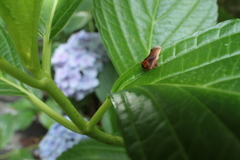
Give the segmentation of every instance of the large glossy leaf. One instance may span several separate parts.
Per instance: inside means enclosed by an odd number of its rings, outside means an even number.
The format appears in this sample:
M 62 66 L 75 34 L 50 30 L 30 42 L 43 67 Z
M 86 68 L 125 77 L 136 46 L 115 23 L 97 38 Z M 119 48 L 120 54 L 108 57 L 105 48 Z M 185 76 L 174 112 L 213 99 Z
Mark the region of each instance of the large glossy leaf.
M 6 32 L 4 28 L 0 25 L 0 58 L 4 58 L 4 59 L 24 72 L 26 72 L 25 71 L 14 47 L 14 45 L 11 39 L 7 33 Z M 3 72 L 0 71 L 0 95 L 13 95 L 24 96 L 25 94 L 19 90 L 16 86 L 24 87 L 26 89 L 30 90 L 30 88 L 24 85 L 12 77 Z
M 240 35 L 240 20 L 236 19 L 223 22 L 211 27 L 195 33 L 171 44 L 164 47 L 159 59 L 159 66 L 155 69 L 144 72 L 139 64 L 134 67 L 120 77 L 113 87 L 112 92 L 118 91 L 124 88 L 128 88 L 134 86 L 138 86 L 146 84 L 160 84 L 164 83 L 169 84 L 178 84 L 192 86 L 199 86 L 209 88 L 222 89 L 230 91 L 239 92 L 240 90 L 240 67 L 239 63 L 240 59 L 240 43 L 239 39 Z
M 43 7 L 42 6 L 41 16 L 39 24 L 39 34 L 43 37 L 45 36 L 47 27 L 52 23 L 50 28 L 51 28 L 50 38 L 52 38 L 54 37 L 61 31 L 77 8 L 82 1 L 83 0 L 58 0 L 57 2 L 55 0 L 44 0 Z M 56 6 L 55 8 L 54 3 L 55 2 L 57 3 Z M 52 21 L 50 23 L 51 18 L 53 17 Z
M 157 85 L 152 85 L 135 87 L 127 89 L 111 95 L 113 103 L 116 108 L 120 122 L 121 127 L 128 152 L 131 158 L 135 160 L 146 159 L 160 159 L 183 160 L 228 160 L 226 159 L 236 160 L 240 159 L 240 129 L 239 125 L 240 117 L 240 92 L 228 91 L 223 89 L 219 89 L 197 86 L 178 84 L 161 84 Z
M 129 159 L 124 148 L 122 147 L 108 145 L 94 140 L 86 140 L 82 142 L 81 142 L 65 152 L 57 159 L 60 160 L 70 160 L 68 159 L 75 160 L 85 159 L 88 160 L 125 160 Z
M 162 46 L 201 29 L 207 27 L 216 23 L 217 15 L 217 9 L 216 0 L 137 0 L 129 0 L 125 1 L 119 0 L 94 0 L 95 12 L 95 17 L 101 36 L 115 67 L 120 75 L 136 64 L 141 62 L 147 55 L 151 47 L 158 46 Z
M 42 0 L 7 0 L 1 0 L 0 3 L 0 15 L 6 23 L 8 31 L 23 62 L 28 68 L 39 68 L 40 66 L 38 56 L 38 36 L 37 31 L 38 27 L 38 23 L 40 12 L 42 1 Z

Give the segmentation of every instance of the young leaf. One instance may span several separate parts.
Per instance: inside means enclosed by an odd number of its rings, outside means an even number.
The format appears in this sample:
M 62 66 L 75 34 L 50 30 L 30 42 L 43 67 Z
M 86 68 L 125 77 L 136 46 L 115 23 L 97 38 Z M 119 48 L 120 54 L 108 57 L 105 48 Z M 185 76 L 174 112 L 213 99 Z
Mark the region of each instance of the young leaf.
M 159 63 L 157 68 L 146 72 L 144 72 L 139 64 L 134 67 L 120 77 L 113 87 L 112 92 L 118 91 L 124 88 L 128 88 L 133 86 L 137 86 L 151 84 L 178 84 L 192 86 L 198 86 L 210 88 L 222 89 L 236 92 L 240 91 L 240 82 L 239 78 L 240 72 L 239 66 L 240 52 L 240 43 L 239 39 L 240 35 L 240 20 L 236 19 L 223 22 L 193 34 L 164 47 L 160 57 Z
M 11 114 L 7 114 L 5 115 L 1 115 L 0 118 L 0 149 L 2 149 L 5 145 L 9 143 L 12 137 L 15 130 L 14 121 L 16 120 L 14 120 L 12 115 Z
M 58 159 L 59 160 L 70 160 L 68 159 L 75 160 L 83 159 L 92 160 L 105 160 L 109 159 L 120 160 L 127 160 L 129 159 L 124 148 L 122 147 L 113 146 L 102 143 L 91 139 L 92 140 L 86 140 L 74 146 L 70 149 L 63 153 Z
M 21 160 L 34 159 L 33 155 L 26 149 L 15 149 L 11 155 L 8 160 Z
M 25 72 L 25 71 L 14 47 L 14 45 L 11 39 L 7 33 L 6 32 L 4 28 L 0 25 L 0 40 L 1 44 L 0 51 L 0 58 L 2 58 L 4 59 L 14 66 L 15 66 L 22 71 Z M 30 90 L 30 88 L 24 85 L 17 80 L 5 73 L 0 71 L 0 95 L 9 95 L 24 96 L 25 94 L 17 88 L 16 87 L 16 86 L 23 87 L 26 89 Z
M 43 37 L 44 37 L 47 31 L 47 28 L 50 23 L 51 25 L 50 29 L 51 27 L 50 39 L 51 39 L 57 35 L 63 28 L 66 24 L 82 1 L 83 0 L 58 0 L 56 6 L 54 6 L 55 0 L 44 0 L 43 7 L 42 6 L 41 16 L 39 24 L 39 34 Z M 52 20 L 51 22 L 51 18 L 53 18 Z
M 15 129 L 18 130 L 23 130 L 27 128 L 28 126 L 32 124 L 32 122 L 34 119 L 35 113 L 36 115 L 38 111 L 34 105 L 28 100 L 24 98 L 22 98 L 11 104 L 9 104 L 16 112 L 18 114 L 14 115 L 13 114 L 14 119 L 17 123 L 15 125 Z
M 95 19 L 105 45 L 117 71 L 120 75 L 136 64 L 141 62 L 148 54 L 151 48 L 158 46 L 163 46 L 178 39 L 201 29 L 212 25 L 216 23 L 217 15 L 217 9 L 216 0 L 197 0 L 193 1 L 185 0 L 180 1 L 178 0 L 157 0 L 140 1 L 132 0 L 123 1 L 121 0 L 94 0 L 95 14 Z
M 68 35 L 69 35 L 82 28 L 87 24 L 89 20 L 89 16 L 88 12 L 82 11 L 78 11 L 80 12 L 75 12 L 69 21 L 63 29 L 63 32 Z
M 239 125 L 240 117 L 240 91 L 229 91 L 222 89 L 217 89 L 209 87 L 194 86 L 182 84 L 160 84 L 158 85 L 152 85 L 135 87 L 120 91 L 111 95 L 112 101 L 117 111 L 121 128 L 129 156 L 133 159 L 160 159 L 183 160 L 220 160 L 227 159 L 236 160 L 240 159 L 240 145 L 239 141 L 240 135 L 240 129 Z
M 38 54 L 38 35 L 37 33 L 38 23 L 40 12 L 42 1 L 40 0 L 7 0 L 3 0 L 1 1 L 0 2 L 0 15 L 6 23 L 8 31 L 13 41 L 17 51 L 22 61 L 26 66 L 28 68 L 32 69 L 34 68 L 39 70 L 40 66 Z

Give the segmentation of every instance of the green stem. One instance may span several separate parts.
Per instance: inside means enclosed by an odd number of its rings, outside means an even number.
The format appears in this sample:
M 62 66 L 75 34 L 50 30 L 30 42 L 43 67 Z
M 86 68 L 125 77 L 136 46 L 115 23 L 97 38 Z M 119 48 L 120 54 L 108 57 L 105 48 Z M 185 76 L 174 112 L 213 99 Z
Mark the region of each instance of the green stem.
M 104 114 L 112 105 L 111 100 L 108 98 L 100 107 L 97 111 L 93 116 L 89 122 L 87 126 L 87 130 L 90 131 L 91 131 L 93 127 L 97 124 Z
M 81 134 L 82 132 L 78 129 L 74 123 L 68 120 L 59 114 L 49 107 L 35 96 L 36 95 L 31 94 L 28 92 L 27 91 L 28 97 L 25 97 L 34 104 L 41 110 L 45 113 L 50 117 L 65 127 L 73 131 Z
M 0 70 L 8 74 L 22 82 L 32 87 L 37 88 L 42 88 L 43 85 L 40 80 L 38 80 L 30 76 L 14 66 L 5 60 L 6 59 L 0 58 Z
M 52 41 L 47 38 L 44 38 L 43 52 L 42 61 L 42 69 L 45 74 L 50 78 L 51 76 L 51 53 Z
M 94 32 L 94 28 L 95 30 L 94 26 L 92 13 L 90 10 L 88 13 L 89 19 L 88 23 L 89 29 L 91 32 Z
M 24 97 L 26 98 L 34 104 L 41 110 L 53 119 L 62 125 L 71 130 L 78 133 L 82 133 L 76 126 L 75 124 L 74 124 L 70 121 L 66 119 L 53 110 L 40 100 L 33 94 L 24 88 L 20 85 L 14 83 L 5 78 L 2 77 L 1 80 L 17 89 L 26 95 Z
M 46 25 L 46 32 L 44 36 L 43 43 L 44 41 L 43 50 L 42 65 L 42 69 L 45 74 L 49 77 L 51 77 L 51 58 L 52 44 L 52 40 L 50 39 L 51 33 L 51 32 L 52 23 L 54 15 L 58 2 L 58 0 L 56 0 L 52 3 L 54 3 L 52 7 L 52 11 L 50 15 L 48 23 Z
M 100 141 L 107 144 L 118 146 L 124 146 L 124 142 L 122 137 L 116 136 L 111 135 L 101 131 L 96 128 L 93 128 L 91 132 L 87 134 L 85 134 L 92 138 L 96 140 Z
M 56 85 L 51 78 L 47 78 L 42 81 L 44 81 L 43 83 L 45 84 L 43 88 L 59 105 L 69 117 L 76 126 L 80 129 L 83 134 L 85 134 L 86 130 L 86 127 L 87 123 L 82 117 L 69 100 Z

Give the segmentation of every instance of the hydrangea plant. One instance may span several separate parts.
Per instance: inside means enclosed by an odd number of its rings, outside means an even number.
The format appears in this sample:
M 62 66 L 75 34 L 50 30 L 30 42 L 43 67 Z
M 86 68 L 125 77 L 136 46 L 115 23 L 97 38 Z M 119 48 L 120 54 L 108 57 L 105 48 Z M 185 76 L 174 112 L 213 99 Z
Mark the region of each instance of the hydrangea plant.
M 240 146 L 239 142 L 240 132 L 239 126 L 240 116 L 240 68 L 239 64 L 240 58 L 240 19 L 235 19 L 226 21 L 216 24 L 217 15 L 217 0 L 211 0 L 162 0 L 158 1 L 154 0 L 143 1 L 129 0 L 94 0 L 94 15 L 96 23 L 105 47 L 120 78 L 115 82 L 105 101 L 89 121 L 85 121 L 70 101 L 54 82 L 51 73 L 51 47 L 53 38 L 60 32 L 76 9 L 82 0 L 63 0 L 59 1 L 39 0 L 0 0 L 0 14 L 7 26 L 7 33 L 5 28 L 0 25 L 0 76 L 0 94 L 23 96 L 29 100 L 51 117 L 65 127 L 77 133 L 86 135 L 101 142 L 108 144 L 121 146 L 114 150 L 108 145 L 106 155 L 98 146 L 98 152 L 92 153 L 97 149 L 91 148 L 85 155 L 79 154 L 79 150 L 70 154 L 78 158 L 86 155 L 92 158 L 96 155 L 100 156 L 125 154 L 124 147 L 131 159 L 159 159 L 220 160 L 227 159 L 236 160 L 240 159 Z M 106 112 L 113 105 L 118 118 L 120 134 L 110 134 L 102 131 L 96 126 Z M 67 120 L 49 107 L 32 93 L 31 87 L 46 91 L 59 105 L 72 121 Z M 160 46 L 162 50 L 156 64 L 149 70 L 144 70 L 140 64 L 147 56 L 155 46 Z M 43 39 L 43 52 L 42 61 L 39 60 L 38 47 L 38 33 Z M 110 113 L 108 123 L 110 127 L 112 115 Z M 9 127 L 3 123 L 0 127 L 4 128 Z

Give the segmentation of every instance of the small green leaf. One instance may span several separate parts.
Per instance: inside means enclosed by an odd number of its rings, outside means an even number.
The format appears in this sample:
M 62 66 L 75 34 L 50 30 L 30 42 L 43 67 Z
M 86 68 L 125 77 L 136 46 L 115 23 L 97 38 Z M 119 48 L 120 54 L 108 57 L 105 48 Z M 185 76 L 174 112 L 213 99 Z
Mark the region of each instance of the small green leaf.
M 228 91 L 221 89 L 217 89 L 209 87 L 194 86 L 181 84 L 160 84 L 158 85 L 152 85 L 135 87 L 126 89 L 111 95 L 112 101 L 117 111 L 122 132 L 129 155 L 133 159 L 160 159 L 183 160 L 223 160 L 227 159 L 236 160 L 240 159 L 240 145 L 239 141 L 240 135 L 240 129 L 239 125 L 240 117 L 240 92 Z
M 51 30 L 50 39 L 51 39 L 57 35 L 63 28 L 67 23 L 75 11 L 82 1 L 83 0 L 59 0 L 56 5 L 56 8 L 54 8 L 54 0 L 44 0 L 43 7 L 42 6 L 41 16 L 39 24 L 39 33 L 43 38 L 47 32 L 47 28 L 51 23 Z M 51 20 L 51 17 L 53 17 L 52 21 L 48 21 Z
M 85 140 L 74 146 L 70 149 L 63 153 L 58 159 L 59 160 L 78 160 L 82 159 L 91 160 L 127 160 L 129 159 L 124 148 L 122 147 L 113 146 L 109 145 L 93 140 Z
M 15 130 L 15 125 L 14 123 L 15 121 L 12 115 L 11 114 L 8 114 L 4 115 L 0 115 L 0 149 L 2 149 L 5 145 L 9 143 L 12 138 L 13 135 Z
M 38 36 L 37 31 L 38 27 L 38 23 L 40 12 L 42 1 L 43 0 L 16 0 L 1 0 L 0 3 L 0 15 L 6 23 L 8 31 L 13 41 L 22 61 L 26 66 L 28 68 L 40 68 L 40 65 L 38 55 Z
M 89 11 L 93 9 L 93 0 L 83 0 L 80 6 L 78 7 L 77 11 Z
M 44 127 L 48 129 L 49 129 L 52 124 L 56 122 L 57 121 L 55 121 L 46 114 L 43 112 L 42 111 L 39 115 L 39 120 Z M 46 105 L 55 111 L 60 114 L 62 114 L 62 111 L 59 107 L 56 102 L 51 99 L 49 99 L 45 102 L 46 104 Z
M 38 110 L 36 108 L 30 101 L 24 98 L 23 98 L 9 105 L 14 109 L 15 109 L 17 114 L 15 115 L 14 116 L 15 121 L 17 121 L 17 123 L 15 125 L 15 129 L 18 130 L 23 130 L 27 128 L 32 122 L 34 119 L 34 117 Z
M 113 85 L 116 81 L 119 76 L 118 75 L 111 62 L 109 62 L 105 64 L 102 72 L 99 73 L 99 78 L 100 84 L 97 88 L 95 92 L 96 92 L 96 94 L 100 100 L 102 102 L 104 102 L 106 100 L 106 96 L 109 92 L 110 94 L 111 89 Z
M 193 1 L 185 0 L 150 0 L 146 1 L 138 0 L 129 0 L 125 1 L 119 0 L 94 0 L 95 14 L 95 19 L 105 46 L 116 69 L 120 75 L 128 70 L 136 64 L 141 62 L 148 55 L 150 48 L 157 46 L 164 46 L 178 39 L 188 35 L 201 29 L 212 25 L 216 23 L 217 15 L 217 9 L 216 0 L 191 0 Z
M 25 72 L 25 71 L 17 53 L 17 52 L 11 39 L 7 33 L 6 32 L 4 28 L 0 25 L 0 40 L 1 44 L 0 51 L 0 58 L 3 58 L 14 66 L 15 66 L 22 71 Z M 22 92 L 19 88 L 24 88 L 30 91 L 31 89 L 25 85 L 24 85 L 17 80 L 5 73 L 0 71 L 0 95 L 10 95 L 21 96 L 25 96 L 26 94 Z
M 24 149 L 15 149 L 11 155 L 8 160 L 33 160 L 34 158 L 32 155 L 28 150 Z
M 77 30 L 81 29 L 83 27 L 87 24 L 89 19 L 89 15 L 88 12 L 81 11 L 79 12 L 74 13 L 70 20 L 69 21 L 63 29 L 63 32 L 66 34 L 70 34 Z
M 240 71 L 239 67 L 240 55 L 240 43 L 239 39 L 240 35 L 240 20 L 236 19 L 223 22 L 216 25 L 200 31 L 193 34 L 164 47 L 159 59 L 159 66 L 155 69 L 144 72 L 139 64 L 134 67 L 120 77 L 113 87 L 112 92 L 115 92 L 125 88 L 136 86 L 152 84 L 176 84 L 205 87 L 210 88 L 222 89 L 236 92 L 240 91 L 240 83 L 239 79 Z

